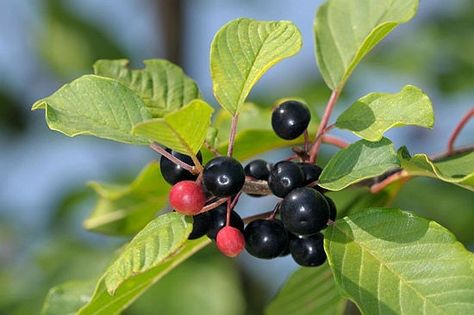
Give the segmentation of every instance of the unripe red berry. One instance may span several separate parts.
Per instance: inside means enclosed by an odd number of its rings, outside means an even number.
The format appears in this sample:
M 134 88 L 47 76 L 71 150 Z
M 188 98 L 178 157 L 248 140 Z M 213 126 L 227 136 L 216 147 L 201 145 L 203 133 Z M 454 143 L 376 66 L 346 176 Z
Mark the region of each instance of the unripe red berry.
M 241 231 L 231 226 L 224 226 L 218 233 L 216 239 L 216 244 L 218 249 L 225 255 L 229 257 L 234 257 L 240 254 L 240 252 L 244 249 L 245 245 L 245 239 Z
M 180 213 L 187 215 L 195 215 L 201 211 L 205 204 L 206 198 L 201 186 L 193 181 L 181 181 L 172 186 L 169 195 L 169 201 L 173 209 Z

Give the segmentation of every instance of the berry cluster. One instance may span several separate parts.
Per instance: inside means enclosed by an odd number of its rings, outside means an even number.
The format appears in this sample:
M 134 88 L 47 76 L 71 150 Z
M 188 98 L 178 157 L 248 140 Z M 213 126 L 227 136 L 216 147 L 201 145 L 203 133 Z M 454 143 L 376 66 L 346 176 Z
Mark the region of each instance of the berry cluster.
M 315 185 L 322 171 L 319 166 L 306 162 L 303 156 L 298 163 L 286 159 L 273 165 L 263 160 L 253 160 L 243 168 L 240 162 L 229 156 L 218 156 L 207 162 L 200 174 L 194 174 L 162 155 L 160 162 L 161 171 L 165 180 L 172 185 L 169 197 L 170 204 L 175 211 L 193 216 L 194 225 L 188 239 L 196 239 L 205 235 L 215 241 L 218 249 L 224 254 L 231 257 L 237 256 L 244 248 L 252 255 L 259 258 L 270 259 L 290 254 L 297 263 L 304 266 L 318 266 L 325 262 L 326 256 L 323 247 L 323 236 L 320 231 L 336 218 L 336 209 L 334 203 L 330 198 L 323 195 L 323 190 Z M 233 209 L 238 200 L 247 179 L 253 181 L 266 181 L 269 189 L 276 196 L 282 198 L 271 213 L 262 218 L 257 218 L 244 226 L 244 221 Z M 272 128 L 279 137 L 289 140 L 297 138 L 305 132 L 311 118 L 308 108 L 299 101 L 286 101 L 278 106 L 272 113 Z M 190 157 L 167 149 L 168 154 L 190 166 L 194 166 L 194 162 Z M 203 162 L 200 152 L 196 157 L 198 161 Z M 261 195 L 251 193 L 248 195 L 256 197 Z

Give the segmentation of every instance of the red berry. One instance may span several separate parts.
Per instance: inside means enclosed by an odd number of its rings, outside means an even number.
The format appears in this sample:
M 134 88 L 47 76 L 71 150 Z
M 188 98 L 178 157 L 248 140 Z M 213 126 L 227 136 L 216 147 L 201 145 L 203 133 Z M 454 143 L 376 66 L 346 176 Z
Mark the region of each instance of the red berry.
M 219 250 L 225 255 L 229 257 L 234 257 L 240 254 L 240 252 L 244 249 L 245 245 L 245 238 L 240 230 L 231 226 L 224 226 L 218 233 L 216 239 L 216 244 Z
M 169 201 L 173 209 L 180 213 L 187 215 L 194 215 L 201 211 L 205 204 L 206 198 L 201 186 L 193 181 L 187 181 L 189 180 L 179 182 L 172 186 L 169 195 Z

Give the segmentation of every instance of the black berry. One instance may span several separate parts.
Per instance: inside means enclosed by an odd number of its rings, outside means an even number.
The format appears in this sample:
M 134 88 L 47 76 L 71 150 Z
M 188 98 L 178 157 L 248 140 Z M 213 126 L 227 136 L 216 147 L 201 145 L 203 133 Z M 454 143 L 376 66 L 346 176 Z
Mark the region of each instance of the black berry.
M 269 175 L 271 166 L 266 162 L 266 161 L 259 159 L 252 161 L 245 166 L 244 171 L 246 176 L 249 176 L 254 178 L 258 180 L 268 180 Z
M 242 165 L 236 160 L 230 157 L 225 157 L 217 157 L 209 161 L 205 166 L 203 172 L 203 183 L 207 190 L 215 196 L 221 197 L 232 196 L 238 193 L 242 188 L 245 182 L 245 174 Z
M 259 219 L 251 222 L 245 227 L 244 234 L 246 242 L 246 248 L 250 255 L 260 258 L 267 259 L 278 257 L 284 252 L 288 245 L 288 235 L 281 221 L 276 219 L 270 220 Z
M 193 216 L 193 228 L 189 236 L 188 237 L 190 240 L 199 238 L 203 236 L 208 232 L 211 225 L 211 216 L 209 212 L 206 212 Z
M 326 254 L 324 250 L 323 243 L 323 235 L 320 233 L 318 233 L 313 235 L 305 237 L 292 237 L 289 244 L 290 252 L 295 262 L 302 266 L 319 266 L 323 264 L 326 260 Z
M 333 221 L 335 221 L 337 216 L 337 212 L 336 207 L 334 201 L 330 198 L 326 196 L 325 196 L 327 203 L 328 201 L 329 209 L 329 219 Z
M 301 169 L 304 175 L 304 185 L 307 185 L 312 183 L 318 180 L 320 175 L 322 171 L 322 168 L 317 165 L 313 164 L 305 163 L 298 163 L 298 165 Z
M 226 224 L 227 209 L 226 205 L 222 205 L 208 212 L 211 216 L 211 222 L 210 227 L 207 233 L 207 236 L 215 241 L 215 239 L 219 230 L 223 228 Z M 242 233 L 244 230 L 244 224 L 240 216 L 236 212 L 232 210 L 230 218 L 230 226 L 239 229 Z
M 290 232 L 299 235 L 309 235 L 317 233 L 326 226 L 329 216 L 329 205 L 324 196 L 320 192 L 308 187 L 304 187 L 300 188 L 297 188 L 289 193 L 284 199 L 281 204 L 280 212 L 282 220 L 286 229 Z
M 161 173 L 163 177 L 169 184 L 173 185 L 180 181 L 189 180 L 196 180 L 197 176 L 184 169 L 180 166 L 171 161 L 167 158 L 165 156 L 161 156 L 160 161 L 160 167 Z M 186 155 L 167 149 L 165 150 L 170 153 L 177 158 L 182 161 L 194 167 L 194 163 L 190 157 Z M 198 152 L 197 157 L 200 162 L 202 162 L 202 156 L 200 152 Z
M 270 171 L 270 175 L 268 179 L 268 183 L 269 187 L 273 194 L 279 197 L 284 197 L 291 191 L 296 188 L 304 185 L 304 176 L 302 171 L 300 167 L 296 164 L 292 162 L 288 161 L 282 161 L 275 164 Z
M 280 137 L 284 139 L 289 140 L 294 139 L 301 135 L 307 127 L 311 119 L 311 115 L 309 110 L 306 105 L 298 101 L 286 101 L 281 104 L 273 111 L 271 120 L 273 129 L 276 134 Z

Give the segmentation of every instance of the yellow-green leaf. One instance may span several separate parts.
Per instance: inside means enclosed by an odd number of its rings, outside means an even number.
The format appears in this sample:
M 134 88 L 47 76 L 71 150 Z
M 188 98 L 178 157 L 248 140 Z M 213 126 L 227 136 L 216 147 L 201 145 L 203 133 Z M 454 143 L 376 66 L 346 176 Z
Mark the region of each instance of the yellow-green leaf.
M 283 59 L 294 55 L 300 50 L 302 43 L 301 34 L 295 25 L 288 21 L 261 21 L 245 18 L 239 18 L 228 23 L 219 30 L 212 41 L 210 55 L 210 67 L 214 94 L 220 105 L 232 114 L 238 113 L 241 106 L 245 101 L 253 86 L 268 69 Z
M 420 89 L 411 85 L 407 85 L 398 93 L 393 94 L 385 93 L 371 93 L 361 98 L 354 103 L 336 119 L 336 127 L 343 129 L 348 129 L 358 136 L 370 141 L 378 141 L 382 138 L 384 133 L 391 128 L 412 125 L 429 128 L 433 127 L 434 121 L 434 115 L 431 102 L 427 95 Z
M 99 60 L 94 65 L 94 73 L 98 75 L 112 78 L 119 81 L 134 91 L 143 101 L 153 118 L 160 117 L 166 114 L 174 111 L 187 104 L 194 99 L 200 98 L 200 93 L 197 85 L 191 78 L 186 75 L 180 67 L 166 60 L 160 59 L 150 59 L 143 62 L 145 66 L 143 69 L 130 69 L 128 66 L 129 61 L 125 59 L 117 60 Z
M 441 160 L 434 162 L 425 154 L 415 154 L 412 158 L 410 155 L 406 147 L 401 147 L 398 152 L 402 167 L 412 176 L 425 176 L 439 179 L 446 182 L 452 183 L 470 190 L 474 192 L 474 151 L 464 153 L 445 158 Z
M 162 118 L 156 118 L 136 125 L 133 129 L 133 134 L 146 137 L 151 141 L 155 141 L 178 152 L 189 155 L 193 155 L 198 152 L 205 140 L 211 122 L 211 118 L 213 111 L 212 107 L 202 100 L 196 99 L 180 109 L 166 115 Z
M 317 62 L 324 80 L 331 89 L 341 89 L 354 69 L 366 54 L 375 46 L 391 31 L 400 24 L 408 21 L 415 15 L 418 5 L 418 0 L 329 0 L 317 10 L 314 27 Z

